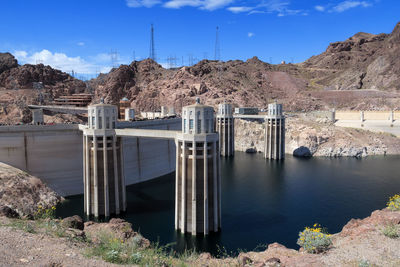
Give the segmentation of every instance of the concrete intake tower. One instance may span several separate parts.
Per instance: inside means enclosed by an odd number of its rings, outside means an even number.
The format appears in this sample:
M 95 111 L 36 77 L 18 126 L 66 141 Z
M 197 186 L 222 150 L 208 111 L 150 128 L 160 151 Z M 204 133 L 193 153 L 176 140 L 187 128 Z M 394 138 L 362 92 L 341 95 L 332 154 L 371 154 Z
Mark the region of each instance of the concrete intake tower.
M 270 159 L 278 159 L 276 160 L 284 159 L 285 155 L 285 118 L 282 112 L 282 104 L 273 103 L 268 105 L 268 114 L 265 120 L 265 139 L 264 154 L 265 158 Z
M 225 103 L 219 104 L 217 116 L 216 121 L 216 130 L 219 134 L 220 150 L 221 156 L 234 156 L 234 119 L 232 111 L 232 105 Z
M 115 126 L 118 115 L 118 111 L 116 106 L 104 104 L 97 104 L 88 107 L 88 127 L 83 130 L 84 191 L 84 210 L 87 215 L 102 216 L 110 216 L 110 214 L 118 214 L 122 211 L 126 211 L 126 195 L 125 182 L 122 163 L 123 162 L 121 138 L 116 136 Z
M 214 111 L 212 107 L 203 105 L 202 106 L 197 98 L 196 104 L 184 107 L 182 111 L 182 132 L 177 134 L 176 141 L 176 175 L 175 206 L 175 228 L 183 233 L 200 234 L 206 235 L 210 232 L 218 232 L 221 226 L 221 188 L 218 135 L 214 130 Z

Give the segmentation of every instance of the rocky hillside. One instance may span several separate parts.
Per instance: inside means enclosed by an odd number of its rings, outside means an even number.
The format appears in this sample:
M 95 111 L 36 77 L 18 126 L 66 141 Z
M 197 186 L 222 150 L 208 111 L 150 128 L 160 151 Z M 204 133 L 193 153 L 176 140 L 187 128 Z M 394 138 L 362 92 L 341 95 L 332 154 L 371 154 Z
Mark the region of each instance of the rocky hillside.
M 307 83 L 304 79 L 298 78 L 283 71 L 279 71 L 276 67 L 263 62 L 255 57 L 246 61 L 235 61 L 221 62 L 204 60 L 193 66 L 176 69 L 164 69 L 158 64 L 151 60 L 137 61 L 133 62 L 129 65 L 123 65 L 107 74 L 101 76 L 90 82 L 92 87 L 95 88 L 97 97 L 105 96 L 107 102 L 116 103 L 125 95 L 133 101 L 133 107 L 139 110 L 150 110 L 159 109 L 161 105 L 174 106 L 179 111 L 181 107 L 193 102 L 194 97 L 199 97 L 205 102 L 212 105 L 228 100 L 239 106 L 249 105 L 263 107 L 273 99 L 290 100 L 297 99 L 300 92 L 306 88 Z
M 44 101 L 49 101 L 61 95 L 68 95 L 86 91 L 86 84 L 83 82 L 72 77 L 66 73 L 41 64 L 33 65 L 28 64 L 20 66 L 14 56 L 9 53 L 0 53 L 0 123 L 6 124 L 25 123 L 29 123 L 31 119 L 29 110 L 27 109 L 27 105 L 32 104 L 37 104 L 39 100 L 39 91 L 41 92 Z M 44 87 L 40 90 L 35 89 L 34 83 L 39 83 L 40 81 Z
M 244 62 L 239 60 L 223 62 L 204 60 L 193 66 L 174 69 L 164 69 L 158 64 L 150 60 L 133 62 L 129 65 L 122 65 L 118 68 L 91 81 L 92 87 L 96 89 L 97 97 L 105 96 L 108 102 L 117 103 L 124 95 L 134 102 L 132 106 L 138 110 L 152 110 L 159 109 L 161 105 L 174 106 L 179 111 L 183 105 L 193 102 L 193 97 L 199 97 L 208 104 L 215 105 L 226 99 L 238 106 L 253 106 L 264 107 L 275 98 L 284 104 L 286 110 L 295 111 L 326 109 L 331 107 L 346 108 L 381 109 L 398 108 L 400 101 L 400 65 L 399 61 L 400 43 L 400 24 L 398 24 L 391 34 L 383 34 L 375 35 L 363 33 L 359 33 L 345 41 L 330 44 L 327 51 L 300 64 L 289 64 L 271 65 L 263 62 L 255 57 Z M 367 89 L 348 93 L 352 90 Z
M 327 89 L 346 90 L 353 89 L 374 89 L 394 91 L 400 90 L 400 23 L 398 23 L 390 34 L 380 34 L 376 35 L 362 32 L 356 34 L 343 42 L 337 42 L 331 43 L 325 52 L 319 55 L 312 57 L 300 65 L 310 71 L 318 71 L 318 74 L 313 81 L 315 85 L 323 87 Z
M 205 104 L 216 105 L 226 100 L 237 106 L 249 106 L 266 107 L 267 104 L 276 99 L 283 103 L 286 111 L 299 111 L 326 110 L 333 107 L 340 109 L 398 109 L 400 105 L 400 22 L 390 34 L 378 34 L 358 33 L 344 41 L 330 44 L 324 53 L 312 57 L 303 63 L 271 65 L 254 57 L 246 61 L 234 60 L 223 62 L 204 60 L 193 66 L 174 69 L 166 69 L 152 60 L 135 61 L 128 65 L 123 65 L 86 83 L 75 79 L 67 74 L 41 64 L 20 66 L 10 53 L 0 53 L 0 123 L 30 122 L 29 112 L 26 108 L 27 103 L 36 103 L 38 99 L 38 91 L 33 89 L 33 82 L 42 82 L 44 86 L 42 95 L 48 101 L 62 94 L 69 94 L 87 91 L 89 87 L 95 91 L 96 101 L 104 97 L 108 103 L 116 103 L 124 96 L 128 97 L 137 111 L 159 110 L 161 106 L 174 106 L 178 113 L 183 106 L 193 102 L 195 97 L 200 97 Z
M 32 216 L 37 210 L 39 205 L 46 209 L 56 205 L 61 199 L 54 191 L 49 188 L 38 178 L 30 175 L 20 170 L 0 162 L 0 214 L 8 215 L 13 214 L 17 216 Z

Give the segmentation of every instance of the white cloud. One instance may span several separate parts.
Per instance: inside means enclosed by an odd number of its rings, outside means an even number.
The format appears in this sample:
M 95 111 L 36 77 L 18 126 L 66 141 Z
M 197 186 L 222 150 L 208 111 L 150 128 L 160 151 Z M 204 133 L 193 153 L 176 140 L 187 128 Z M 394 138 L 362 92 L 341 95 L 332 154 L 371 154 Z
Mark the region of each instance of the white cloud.
M 87 74 L 94 74 L 98 72 L 103 72 L 101 73 L 109 72 L 110 68 L 104 61 L 103 64 L 98 64 L 102 61 L 106 59 L 103 54 L 99 54 L 98 61 L 96 62 L 90 62 L 85 60 L 80 57 L 70 57 L 63 53 L 53 53 L 50 51 L 45 49 L 39 52 L 29 53 L 25 51 L 15 51 L 13 53 L 19 62 L 23 64 L 35 64 L 39 62 L 45 65 L 49 65 L 54 68 L 61 70 L 65 72 L 71 72 L 72 70 L 76 73 Z M 109 62 L 109 56 L 108 59 Z
M 85 43 L 83 42 L 78 42 L 77 45 L 80 46 L 85 46 Z
M 325 7 L 320 5 L 318 5 L 314 7 L 317 11 L 321 11 L 321 12 L 325 11 Z
M 232 7 L 228 7 L 227 10 L 232 11 L 230 12 L 237 13 L 248 12 L 252 10 L 253 9 L 252 7 L 242 6 L 234 6 Z
M 185 7 L 192 7 L 204 10 L 212 11 L 223 8 L 233 13 L 243 13 L 247 12 L 248 14 L 265 13 L 274 13 L 280 16 L 293 15 L 300 14 L 305 15 L 309 14 L 303 11 L 305 10 L 297 10 L 289 8 L 292 0 L 253 0 L 249 1 L 241 0 L 125 0 L 128 7 L 136 8 L 143 7 L 148 7 L 148 8 L 159 5 L 165 8 L 178 9 Z M 239 5 L 231 5 L 236 3 Z
M 26 58 L 28 54 L 26 51 L 16 51 L 15 50 L 14 55 L 17 59 L 20 58 Z
M 249 38 L 253 37 L 255 34 L 251 32 L 250 32 L 247 34 Z
M 332 10 L 334 12 L 339 12 L 337 13 L 343 12 L 349 9 L 357 7 L 368 7 L 372 5 L 372 4 L 366 1 L 357 1 L 347 0 L 349 1 L 344 1 L 333 7 Z
M 162 2 L 159 0 L 126 0 L 126 3 L 128 7 L 136 8 L 141 7 L 145 7 L 149 8 L 154 6 L 155 5 L 159 4 Z
M 297 15 L 297 14 L 308 15 L 304 10 L 298 10 L 290 8 L 291 2 L 290 0 L 259 0 L 258 3 L 253 6 L 235 6 L 226 8 L 231 12 L 236 13 L 248 12 L 248 14 L 261 14 L 265 13 L 270 14 L 277 14 L 277 16 Z
M 167 2 L 163 5 L 163 6 L 167 8 L 172 8 L 176 9 L 187 6 L 193 7 L 197 7 L 201 9 L 208 10 L 212 11 L 226 6 L 234 2 L 234 0 L 171 0 Z
M 203 2 L 205 2 L 202 8 L 208 10 L 213 10 L 221 8 L 226 6 L 234 2 L 234 0 L 206 0 Z
M 163 6 L 167 8 L 171 8 L 178 9 L 182 7 L 189 6 L 194 7 L 198 7 L 202 5 L 203 1 L 197 0 L 172 0 L 167 2 L 163 5 Z

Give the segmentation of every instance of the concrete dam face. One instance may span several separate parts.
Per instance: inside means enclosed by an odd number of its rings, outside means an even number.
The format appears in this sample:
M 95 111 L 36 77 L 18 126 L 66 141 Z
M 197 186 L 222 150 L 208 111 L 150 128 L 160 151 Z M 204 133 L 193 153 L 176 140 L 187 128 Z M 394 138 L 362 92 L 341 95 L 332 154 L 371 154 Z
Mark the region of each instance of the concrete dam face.
M 84 189 L 83 180 L 83 136 L 78 124 L 68 125 L 42 125 L 4 126 L 0 127 L 0 161 L 25 171 L 42 179 L 51 188 L 63 196 L 82 194 Z M 162 140 L 150 138 L 122 137 L 123 154 L 126 185 L 129 185 L 149 180 L 175 171 L 175 144 L 173 140 Z M 131 122 L 121 122 L 117 124 L 118 128 L 153 129 L 162 130 L 181 130 L 181 119 L 175 118 L 171 119 Z

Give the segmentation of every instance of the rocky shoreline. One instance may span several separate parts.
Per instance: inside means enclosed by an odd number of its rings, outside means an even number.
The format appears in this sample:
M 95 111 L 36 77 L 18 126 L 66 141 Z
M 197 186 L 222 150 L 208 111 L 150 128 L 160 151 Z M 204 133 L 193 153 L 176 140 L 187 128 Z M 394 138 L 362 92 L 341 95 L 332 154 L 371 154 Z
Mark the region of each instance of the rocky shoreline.
M 390 238 L 383 233 L 383 229 L 389 225 L 400 226 L 400 211 L 393 211 L 386 209 L 373 211 L 369 217 L 362 219 L 352 219 L 344 226 L 341 232 L 332 235 L 332 244 L 328 250 L 319 254 L 308 253 L 301 249 L 297 250 L 288 248 L 278 243 L 269 244 L 267 250 L 260 252 L 244 252 L 235 257 L 214 258 L 208 253 L 194 254 L 184 257 L 179 257 L 169 254 L 154 254 L 156 266 L 266 266 L 302 266 L 398 266 L 400 262 L 400 238 Z M 89 251 L 101 243 L 102 237 L 105 233 L 110 234 L 111 240 L 116 240 L 122 244 L 129 242 L 135 242 L 138 252 L 143 254 L 147 251 L 155 249 L 148 240 L 132 230 L 131 224 L 121 219 L 112 219 L 107 223 L 83 222 L 79 216 L 68 217 L 63 220 L 51 219 L 37 222 L 31 220 L 11 219 L 0 215 L 0 237 L 2 241 L 0 245 L 0 262 L 9 266 L 31 265 L 50 266 L 66 266 L 82 264 L 86 266 L 113 266 L 108 258 L 100 258 L 95 256 L 85 257 L 85 251 Z M 11 252 L 16 244 L 24 244 L 24 249 Z M 48 225 L 57 226 L 58 232 L 53 232 L 48 229 Z M 34 228 L 26 228 L 26 225 L 34 225 Z M 46 228 L 38 228 L 38 225 L 46 225 Z
M 355 157 L 360 158 L 375 155 L 400 155 L 400 138 L 384 133 L 376 133 L 360 129 L 346 128 L 336 126 L 331 123 L 328 118 L 329 114 L 322 112 L 318 113 L 299 113 L 289 114 L 286 120 L 286 147 L 285 145 L 286 154 L 302 157 L 320 156 L 325 157 Z M 264 142 L 264 126 L 261 122 L 237 119 L 235 122 L 235 150 L 251 153 L 263 152 Z

